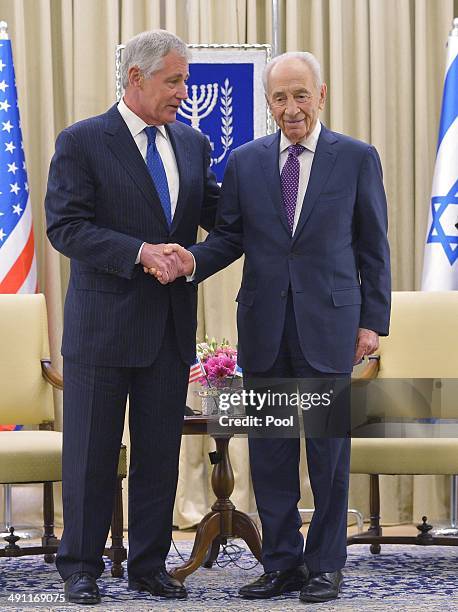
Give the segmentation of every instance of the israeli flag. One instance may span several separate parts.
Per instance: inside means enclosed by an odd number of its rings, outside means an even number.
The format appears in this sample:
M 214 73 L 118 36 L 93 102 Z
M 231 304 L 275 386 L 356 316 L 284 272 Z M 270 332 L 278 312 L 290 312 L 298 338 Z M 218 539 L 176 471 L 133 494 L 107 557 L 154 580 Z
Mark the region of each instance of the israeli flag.
M 458 18 L 454 18 L 447 44 L 447 57 L 436 161 L 433 179 L 431 200 L 425 248 L 421 290 L 431 291 L 438 290 L 458 290 L 458 126 Z

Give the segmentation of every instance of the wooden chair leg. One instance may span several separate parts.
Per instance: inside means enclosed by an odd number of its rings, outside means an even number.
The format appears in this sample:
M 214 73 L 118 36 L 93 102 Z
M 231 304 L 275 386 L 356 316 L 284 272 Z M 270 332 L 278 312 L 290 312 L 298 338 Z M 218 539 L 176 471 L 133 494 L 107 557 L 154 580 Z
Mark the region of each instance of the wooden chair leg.
M 43 546 L 57 545 L 58 541 L 54 533 L 54 509 L 53 486 L 53 482 L 43 482 L 43 508 L 44 530 L 42 541 Z M 44 555 L 44 559 L 46 563 L 53 563 L 55 559 L 55 555 L 49 553 Z
M 382 536 L 382 529 L 380 525 L 380 501 L 379 478 L 379 474 L 370 474 L 370 525 L 367 532 L 372 535 L 378 536 Z M 373 554 L 379 554 L 381 550 L 380 544 L 370 544 L 370 552 Z
M 112 566 L 111 573 L 113 577 L 122 577 L 124 573 L 124 569 L 122 563 L 127 557 L 127 552 L 123 544 L 123 512 L 122 489 L 122 477 L 118 475 L 112 516 L 111 531 L 111 538 L 112 544 L 107 553 L 112 562 Z

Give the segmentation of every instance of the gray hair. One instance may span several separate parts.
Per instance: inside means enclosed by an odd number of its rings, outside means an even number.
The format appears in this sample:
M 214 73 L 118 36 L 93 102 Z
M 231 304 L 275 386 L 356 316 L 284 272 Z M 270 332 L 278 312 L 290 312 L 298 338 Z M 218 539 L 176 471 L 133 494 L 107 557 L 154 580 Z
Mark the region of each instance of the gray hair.
M 157 29 L 140 33 L 128 41 L 124 49 L 122 57 L 121 73 L 122 85 L 124 89 L 128 86 L 128 71 L 133 66 L 137 66 L 146 78 L 150 78 L 153 73 L 161 69 L 163 65 L 163 57 L 172 51 L 176 51 L 180 55 L 188 60 L 189 54 L 186 44 L 179 38 L 173 34 L 165 30 Z
M 302 61 L 310 68 L 316 85 L 319 90 L 322 84 L 321 69 L 320 64 L 316 57 L 311 52 L 301 52 L 295 51 L 293 52 L 287 52 L 275 57 L 265 65 L 262 76 L 262 80 L 265 93 L 267 94 L 269 76 L 274 66 L 281 61 L 291 59 L 298 59 Z

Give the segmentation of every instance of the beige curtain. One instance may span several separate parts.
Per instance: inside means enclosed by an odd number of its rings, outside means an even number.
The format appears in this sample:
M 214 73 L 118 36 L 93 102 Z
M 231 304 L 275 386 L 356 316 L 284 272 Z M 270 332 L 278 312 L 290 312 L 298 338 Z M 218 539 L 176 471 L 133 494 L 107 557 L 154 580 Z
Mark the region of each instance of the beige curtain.
M 323 119 L 327 126 L 373 143 L 381 153 L 389 204 L 394 289 L 419 289 L 427 212 L 435 153 L 445 59 L 445 43 L 453 16 L 458 14 L 457 0 L 281 0 L 283 50 L 310 50 L 319 57 L 330 93 Z M 62 330 L 62 308 L 68 277 L 68 261 L 53 250 L 46 239 L 43 205 L 48 167 L 57 133 L 72 122 L 104 111 L 114 102 L 114 51 L 116 44 L 143 30 L 160 27 L 174 31 L 187 42 L 271 43 L 271 1 L 263 0 L 0 0 L 0 19 L 7 20 L 13 48 L 24 141 L 33 209 L 40 287 L 47 295 L 53 361 L 60 365 L 59 349 Z M 384 522 L 416 521 L 425 512 L 434 521 L 448 515 L 448 480 L 444 477 L 386 477 L 382 483 L 382 510 Z M 186 438 L 183 442 L 180 479 L 174 520 L 181 528 L 195 524 L 207 510 L 212 499 L 208 478 L 208 439 Z M 199 338 L 206 333 L 236 341 L 234 298 L 240 281 L 241 263 L 237 262 L 200 287 Z M 234 500 L 241 509 L 255 509 L 249 485 L 248 461 L 245 440 L 232 440 L 231 447 L 237 482 Z M 352 477 L 350 504 L 367 513 L 367 480 L 365 476 Z M 29 501 L 27 517 L 39 523 L 34 495 L 18 490 L 17 495 Z M 304 472 L 304 496 L 301 507 L 311 507 L 312 501 Z M 60 397 L 56 399 L 60 424 Z M 190 403 L 197 401 L 190 391 Z

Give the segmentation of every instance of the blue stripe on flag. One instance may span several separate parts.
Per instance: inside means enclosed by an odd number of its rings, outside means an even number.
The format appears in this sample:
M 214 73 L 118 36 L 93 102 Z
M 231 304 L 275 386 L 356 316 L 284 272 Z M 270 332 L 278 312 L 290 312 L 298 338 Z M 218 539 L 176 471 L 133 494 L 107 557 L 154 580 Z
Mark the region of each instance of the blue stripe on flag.
M 445 79 L 441 113 L 438 142 L 438 149 L 446 133 L 458 115 L 458 54 L 451 64 L 449 68 Z
M 444 291 L 458 290 L 458 237 L 457 233 L 458 223 L 458 151 L 456 144 L 458 137 L 458 42 L 457 29 L 454 23 L 447 42 L 447 55 L 437 152 L 432 186 L 425 246 L 421 287 L 422 291 Z

